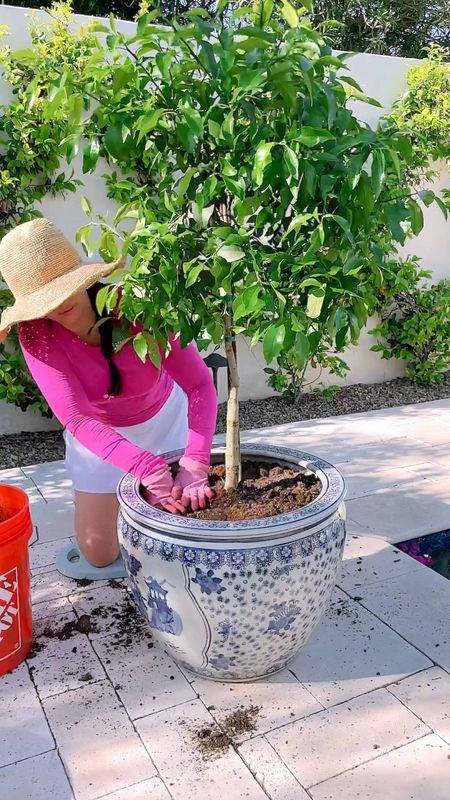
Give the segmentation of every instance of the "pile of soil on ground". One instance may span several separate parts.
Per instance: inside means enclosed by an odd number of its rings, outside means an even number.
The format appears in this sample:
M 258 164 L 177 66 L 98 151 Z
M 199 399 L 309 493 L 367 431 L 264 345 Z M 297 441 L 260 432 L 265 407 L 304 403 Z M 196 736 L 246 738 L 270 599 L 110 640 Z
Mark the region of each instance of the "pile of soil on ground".
M 78 633 L 83 633 L 85 634 L 97 632 L 97 628 L 95 623 L 87 613 L 74 620 L 69 621 L 59 628 L 52 627 L 50 623 L 43 629 L 38 638 L 33 641 L 32 648 L 27 658 L 32 659 L 45 648 L 45 639 L 56 639 L 63 641 L 70 639 L 74 635 Z
M 231 744 L 229 736 L 219 729 L 215 727 L 204 726 L 195 732 L 195 736 L 197 741 L 197 747 L 204 760 L 209 760 L 217 758 L 224 754 L 229 748 Z
M 221 727 L 229 737 L 239 736 L 245 733 L 250 733 L 256 731 L 256 719 L 261 709 L 257 706 L 251 706 L 247 708 L 241 706 L 240 708 L 230 714 L 221 723 Z
M 210 483 L 216 494 L 210 508 L 192 513 L 188 516 L 210 520 L 225 520 L 229 521 L 262 518 L 297 510 L 312 502 L 321 492 L 321 483 L 315 475 L 296 469 L 271 463 L 244 461 L 242 465 L 242 481 L 236 491 L 226 493 L 224 487 L 225 469 L 224 465 L 214 466 L 211 471 Z
M 62 628 L 58 629 L 54 629 L 49 625 L 45 627 L 42 633 L 42 637 L 49 638 L 56 638 L 62 641 L 72 638 L 73 635 L 77 633 L 83 633 L 85 634 L 97 632 L 97 627 L 89 614 L 84 614 L 75 620 L 70 621 L 64 624 Z
M 204 760 L 209 760 L 217 758 L 224 754 L 231 746 L 233 737 L 238 736 L 242 734 L 254 732 L 256 728 L 256 718 L 260 710 L 258 706 L 251 706 L 247 708 L 241 707 L 230 714 L 220 723 L 220 727 L 213 725 L 206 725 L 194 731 L 194 735 L 196 739 L 197 747 Z

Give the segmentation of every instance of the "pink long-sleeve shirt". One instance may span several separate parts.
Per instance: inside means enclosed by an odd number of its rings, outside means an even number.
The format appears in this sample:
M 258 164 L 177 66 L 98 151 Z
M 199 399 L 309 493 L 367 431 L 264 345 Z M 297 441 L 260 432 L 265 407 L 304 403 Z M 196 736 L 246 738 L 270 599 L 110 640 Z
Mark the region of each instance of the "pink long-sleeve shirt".
M 94 454 L 141 479 L 165 465 L 162 458 L 131 443 L 114 429 L 136 425 L 152 418 L 165 405 L 175 381 L 188 397 L 188 441 L 185 455 L 208 464 L 216 421 L 217 400 L 212 377 L 194 345 L 182 349 L 178 340 L 172 337 L 170 354 L 163 357 L 161 368 L 156 368 L 148 358 L 144 365 L 129 342 L 113 357 L 122 379 L 122 390 L 119 396 L 107 397 L 110 380 L 109 366 L 99 347 L 91 346 L 56 322 L 45 319 L 20 324 L 19 329 L 20 343 L 30 372 L 55 415 L 67 430 Z

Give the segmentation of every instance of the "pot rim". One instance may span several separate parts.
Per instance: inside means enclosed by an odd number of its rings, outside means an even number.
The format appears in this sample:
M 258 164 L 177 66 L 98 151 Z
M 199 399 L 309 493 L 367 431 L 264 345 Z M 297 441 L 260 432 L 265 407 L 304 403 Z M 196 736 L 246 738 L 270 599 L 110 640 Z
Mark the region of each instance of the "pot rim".
M 346 492 L 346 483 L 340 471 L 328 462 L 314 455 L 296 448 L 256 443 L 247 440 L 242 446 L 242 455 L 273 458 L 306 468 L 315 473 L 322 483 L 322 490 L 319 496 L 311 503 L 296 511 L 258 519 L 233 521 L 219 520 L 205 520 L 172 515 L 148 504 L 139 494 L 140 480 L 131 474 L 125 475 L 120 481 L 117 492 L 119 503 L 129 516 L 139 522 L 141 526 L 188 539 L 206 540 L 211 541 L 212 537 L 244 542 L 253 538 L 257 534 L 280 536 L 295 528 L 311 527 L 332 515 L 343 502 Z M 183 449 L 164 454 L 165 459 L 171 464 L 184 454 Z M 222 455 L 225 451 L 225 445 L 215 445 L 212 450 L 212 455 Z

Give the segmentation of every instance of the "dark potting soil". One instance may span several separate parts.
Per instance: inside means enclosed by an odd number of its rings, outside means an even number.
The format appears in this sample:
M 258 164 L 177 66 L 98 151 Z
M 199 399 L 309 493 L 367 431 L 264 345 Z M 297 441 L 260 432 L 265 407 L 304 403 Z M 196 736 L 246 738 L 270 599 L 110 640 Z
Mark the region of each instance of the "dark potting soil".
M 227 735 L 231 737 L 246 733 L 250 733 L 256 731 L 256 719 L 261 709 L 257 706 L 250 706 L 246 708 L 242 706 L 240 708 L 230 714 L 221 722 L 221 726 Z
M 49 639 L 56 639 L 63 641 L 70 639 L 74 635 L 78 633 L 82 633 L 86 634 L 97 631 L 95 623 L 88 614 L 83 614 L 78 619 L 67 622 L 61 628 L 55 628 L 48 624 L 42 631 L 39 637 L 33 641 L 32 649 L 26 658 L 32 659 L 45 648 L 45 641 Z
M 224 465 L 217 465 L 211 468 L 210 483 L 216 494 L 210 508 L 195 512 L 189 515 L 197 518 L 211 520 L 226 520 L 230 521 L 268 517 L 300 509 L 315 500 L 321 491 L 321 482 L 314 474 L 271 463 L 244 461 L 242 465 L 242 480 L 237 490 L 226 493 L 224 487 L 225 469 Z
M 148 637 L 148 648 L 153 647 L 145 620 L 142 617 L 133 601 L 126 594 L 117 606 L 99 606 L 94 608 L 91 613 L 91 617 L 111 620 L 111 627 L 112 639 L 115 645 L 129 647 L 136 641 Z
M 230 714 L 220 723 L 220 727 L 213 725 L 205 725 L 194 731 L 197 742 L 197 746 L 204 760 L 209 760 L 217 758 L 224 754 L 229 748 L 232 743 L 233 737 L 246 733 L 254 732 L 256 728 L 256 718 L 260 710 L 258 706 L 251 706 L 245 709 L 243 706 Z
M 42 636 L 48 638 L 56 638 L 62 641 L 67 640 L 77 633 L 82 633 L 86 634 L 96 632 L 97 630 L 95 623 L 88 614 L 83 614 L 78 619 L 65 623 L 62 628 L 54 629 L 49 625 L 42 631 Z
M 79 578 L 73 578 L 74 581 L 78 587 L 83 588 L 90 586 L 94 582 L 91 580 L 86 578 L 82 578 L 78 579 Z

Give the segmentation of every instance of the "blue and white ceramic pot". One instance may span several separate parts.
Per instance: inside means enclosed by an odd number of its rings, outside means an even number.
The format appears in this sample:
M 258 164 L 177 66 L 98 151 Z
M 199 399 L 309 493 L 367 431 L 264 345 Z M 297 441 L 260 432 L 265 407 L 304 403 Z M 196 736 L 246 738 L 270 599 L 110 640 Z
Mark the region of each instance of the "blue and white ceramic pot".
M 274 461 L 302 467 L 316 473 L 322 484 L 322 491 L 316 500 L 299 511 L 262 519 L 233 522 L 204 520 L 174 516 L 151 507 L 139 495 L 139 481 L 129 474 L 121 481 L 118 492 L 121 509 L 119 516 L 119 538 L 135 601 L 160 643 L 184 667 L 204 677 L 227 681 L 242 681 L 264 677 L 282 669 L 304 644 L 319 621 L 328 603 L 342 555 L 345 539 L 344 480 L 339 472 L 327 462 L 295 449 L 250 443 L 242 447 L 243 454 L 255 460 Z M 223 449 L 216 448 L 212 460 L 223 460 Z M 170 453 L 169 460 L 175 461 L 181 453 Z

